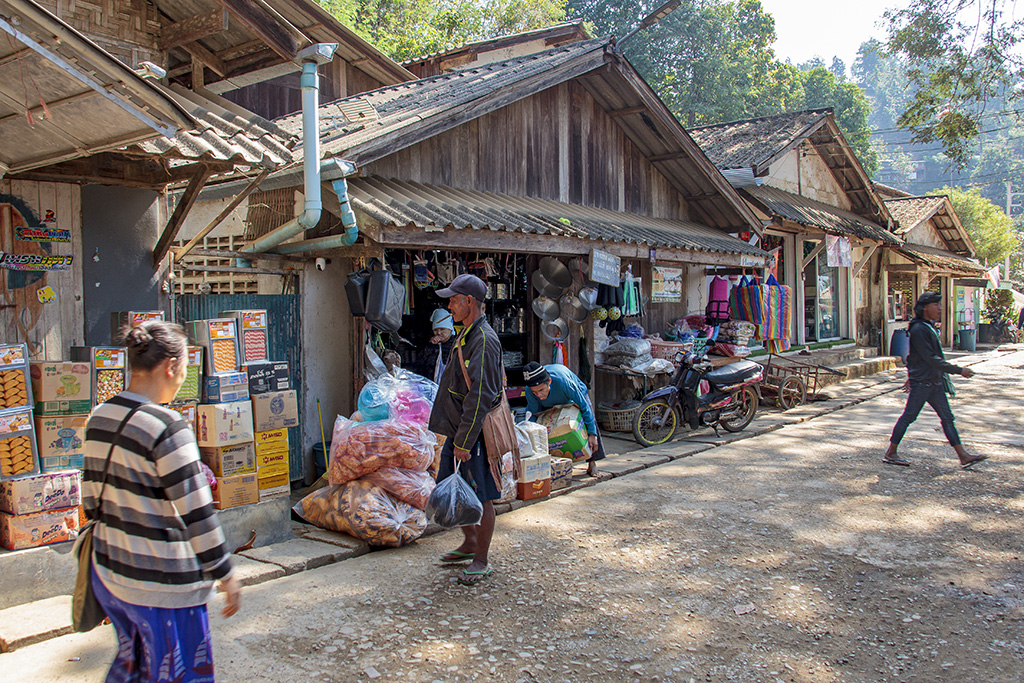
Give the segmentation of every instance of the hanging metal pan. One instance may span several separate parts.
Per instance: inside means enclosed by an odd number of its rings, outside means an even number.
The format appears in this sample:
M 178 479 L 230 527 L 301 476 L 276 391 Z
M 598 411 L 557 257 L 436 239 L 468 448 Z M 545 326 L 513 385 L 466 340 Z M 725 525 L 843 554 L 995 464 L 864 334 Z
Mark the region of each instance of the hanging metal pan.
M 552 321 L 559 317 L 559 303 L 553 299 L 546 297 L 538 297 L 532 301 L 532 310 L 538 317 L 545 321 Z
M 592 287 L 586 287 L 579 291 L 578 297 L 582 305 L 587 311 L 591 311 L 597 308 L 597 300 L 598 292 L 596 288 Z
M 571 293 L 567 293 L 560 298 L 560 307 L 561 317 L 565 318 L 574 323 L 582 323 L 588 316 L 588 312 L 583 305 L 580 299 Z
M 531 279 L 532 285 L 539 295 L 545 297 L 557 300 L 564 291 L 565 287 L 560 287 L 551 283 L 541 270 L 537 270 L 532 274 Z
M 567 288 L 571 285 L 573 280 L 572 275 L 568 268 L 556 258 L 548 256 L 541 258 L 539 263 L 539 267 L 547 281 L 554 285 L 563 289 Z
M 556 320 L 545 322 L 542 326 L 542 333 L 550 340 L 556 342 L 565 341 L 568 337 L 569 330 L 568 325 L 565 320 L 561 318 L 554 319 Z

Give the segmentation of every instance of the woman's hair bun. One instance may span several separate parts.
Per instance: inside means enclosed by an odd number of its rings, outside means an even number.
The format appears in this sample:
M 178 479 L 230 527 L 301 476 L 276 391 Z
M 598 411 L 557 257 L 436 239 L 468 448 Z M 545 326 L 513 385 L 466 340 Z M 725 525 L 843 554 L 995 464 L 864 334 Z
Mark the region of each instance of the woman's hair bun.
M 136 326 L 128 330 L 124 335 L 125 345 L 128 347 L 141 353 L 145 351 L 153 340 L 153 336 L 145 329 L 141 326 Z

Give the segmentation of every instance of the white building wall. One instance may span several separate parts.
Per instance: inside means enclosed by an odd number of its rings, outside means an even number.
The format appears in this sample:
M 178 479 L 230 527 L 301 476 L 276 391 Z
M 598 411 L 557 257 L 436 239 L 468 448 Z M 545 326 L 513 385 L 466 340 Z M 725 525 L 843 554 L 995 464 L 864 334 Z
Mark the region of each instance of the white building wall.
M 792 150 L 770 167 L 769 174 L 764 179 L 764 184 L 773 187 L 850 211 L 852 205 L 843 189 L 836 181 L 829 168 L 813 146 L 805 144 Z

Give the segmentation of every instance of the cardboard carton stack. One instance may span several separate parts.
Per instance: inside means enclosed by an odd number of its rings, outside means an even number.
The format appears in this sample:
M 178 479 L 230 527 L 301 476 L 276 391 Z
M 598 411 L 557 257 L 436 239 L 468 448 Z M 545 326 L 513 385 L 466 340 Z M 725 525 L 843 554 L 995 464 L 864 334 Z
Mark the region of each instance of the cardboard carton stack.
M 72 540 L 77 537 L 79 529 L 79 506 L 81 502 L 81 473 L 77 471 L 54 472 L 0 481 L 0 545 L 9 550 L 18 550 Z
M 89 362 L 58 361 L 52 362 L 31 362 L 30 370 L 35 403 L 34 421 L 39 445 L 40 467 L 42 472 L 58 472 L 70 469 L 83 469 L 83 447 L 85 439 L 85 426 L 92 408 L 93 384 L 93 368 Z

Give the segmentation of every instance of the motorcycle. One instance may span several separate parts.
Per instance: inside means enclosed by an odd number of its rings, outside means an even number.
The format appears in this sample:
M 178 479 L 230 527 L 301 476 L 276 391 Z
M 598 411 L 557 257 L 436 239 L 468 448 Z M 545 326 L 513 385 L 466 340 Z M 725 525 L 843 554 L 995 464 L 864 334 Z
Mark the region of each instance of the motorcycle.
M 1018 336 L 1018 332 L 1012 322 L 999 314 L 990 317 L 989 322 L 991 329 L 991 337 L 993 342 L 998 343 L 1016 343 Z
M 651 392 L 645 396 L 633 419 L 633 434 L 636 441 L 645 447 L 665 443 L 672 439 L 681 424 L 695 430 L 702 426 L 713 428 L 717 435 L 719 425 L 730 432 L 739 432 L 748 426 L 754 418 L 760 399 L 760 383 L 763 378 L 763 367 L 754 361 L 742 360 L 714 370 L 706 355 L 688 353 L 677 358 L 679 362 L 669 385 Z

